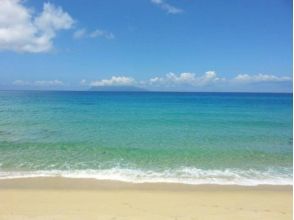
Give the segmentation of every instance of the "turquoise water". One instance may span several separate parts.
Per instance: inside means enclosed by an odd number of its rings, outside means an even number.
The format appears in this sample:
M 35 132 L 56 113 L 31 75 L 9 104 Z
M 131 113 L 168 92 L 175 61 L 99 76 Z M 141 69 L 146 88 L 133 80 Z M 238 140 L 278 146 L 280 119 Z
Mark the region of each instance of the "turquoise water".
M 279 185 L 292 184 L 292 94 L 197 93 L 157 93 L 65 92 L 14 91 L 0 91 L 0 178 L 12 178 L 42 176 L 61 176 L 77 178 L 89 178 L 118 180 L 136 182 L 173 182 L 195 184 L 238 184 L 242 185 L 273 184 Z

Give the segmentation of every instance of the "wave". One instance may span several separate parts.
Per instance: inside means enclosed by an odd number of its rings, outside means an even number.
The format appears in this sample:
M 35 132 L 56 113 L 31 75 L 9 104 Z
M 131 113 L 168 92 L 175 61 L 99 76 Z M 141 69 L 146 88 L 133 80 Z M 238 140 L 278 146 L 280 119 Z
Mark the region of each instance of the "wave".
M 237 169 L 228 169 L 220 170 L 212 169 L 208 170 L 186 167 L 174 170 L 165 170 L 161 172 L 149 170 L 130 169 L 120 168 L 115 168 L 99 170 L 88 169 L 86 170 L 51 170 L 29 171 L 0 171 L 0 179 L 30 178 L 37 177 L 54 177 L 77 178 L 88 178 L 100 180 L 109 180 L 136 183 L 175 183 L 197 185 L 206 184 L 229 185 L 242 185 L 246 186 L 267 185 L 293 185 L 292 172 L 292 168 L 282 168 L 278 171 L 273 169 L 268 169 L 263 171 L 252 169 L 245 170 Z

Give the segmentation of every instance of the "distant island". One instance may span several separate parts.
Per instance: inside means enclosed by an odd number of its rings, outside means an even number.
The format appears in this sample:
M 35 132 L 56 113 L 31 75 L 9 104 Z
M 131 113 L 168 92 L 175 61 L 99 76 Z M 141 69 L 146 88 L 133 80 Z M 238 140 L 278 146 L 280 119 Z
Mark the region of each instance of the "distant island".
M 118 92 L 140 92 L 149 91 L 143 88 L 132 86 L 94 86 L 90 88 L 90 91 L 101 91 Z

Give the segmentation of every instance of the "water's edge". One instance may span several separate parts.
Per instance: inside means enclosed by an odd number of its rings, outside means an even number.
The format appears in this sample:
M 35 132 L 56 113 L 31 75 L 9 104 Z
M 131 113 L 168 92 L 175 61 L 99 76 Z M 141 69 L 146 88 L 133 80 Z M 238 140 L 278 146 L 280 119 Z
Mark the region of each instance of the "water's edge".
M 194 185 L 212 184 L 215 185 L 235 185 L 246 186 L 269 185 L 292 185 L 293 183 L 292 177 L 287 174 L 289 171 L 284 174 L 274 172 L 270 169 L 266 171 L 248 170 L 247 171 L 235 169 L 215 170 L 206 170 L 191 168 L 184 168 L 174 171 L 168 171 L 168 170 L 161 172 L 114 168 L 113 169 L 101 170 L 73 170 L 69 171 L 61 170 L 26 171 L 0 171 L 0 179 L 14 179 L 27 178 L 50 177 L 59 177 L 79 179 L 91 179 L 102 180 L 119 181 L 129 183 L 172 183 Z

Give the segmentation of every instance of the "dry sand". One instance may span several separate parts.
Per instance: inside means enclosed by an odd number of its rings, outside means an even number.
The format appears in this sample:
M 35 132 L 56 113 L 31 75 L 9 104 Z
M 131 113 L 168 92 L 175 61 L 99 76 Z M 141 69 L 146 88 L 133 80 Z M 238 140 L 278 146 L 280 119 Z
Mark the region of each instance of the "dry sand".
M 129 184 L 117 182 L 88 180 L 84 179 L 46 178 L 29 178 L 25 179 L 0 180 L 0 219 L 16 220 L 21 219 L 74 219 L 84 220 L 92 219 L 105 220 L 121 220 L 125 219 L 136 220 L 194 220 L 198 219 L 209 220 L 213 219 L 222 220 L 234 220 L 243 219 L 250 220 L 259 219 L 274 220 L 292 219 L 292 187 L 288 186 L 284 187 L 265 186 L 255 187 L 217 186 L 192 186 L 173 184 Z

